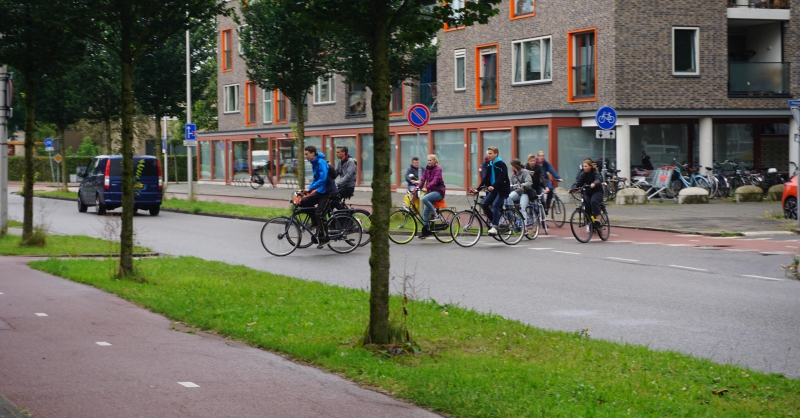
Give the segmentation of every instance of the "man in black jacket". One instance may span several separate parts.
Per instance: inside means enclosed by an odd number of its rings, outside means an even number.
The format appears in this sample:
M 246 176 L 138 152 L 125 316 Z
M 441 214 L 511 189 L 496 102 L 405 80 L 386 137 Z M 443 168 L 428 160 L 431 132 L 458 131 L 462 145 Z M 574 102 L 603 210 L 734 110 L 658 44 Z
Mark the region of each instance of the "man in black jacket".
M 498 233 L 496 227 L 499 223 L 502 209 L 503 202 L 507 199 L 510 193 L 510 183 L 508 167 L 499 156 L 499 151 L 497 147 L 491 146 L 487 148 L 487 156 L 489 160 L 486 173 L 484 173 L 481 185 L 486 188 L 487 194 L 481 205 L 487 218 L 492 220 L 488 234 L 495 235 Z
M 416 186 L 421 178 L 424 170 L 420 169 L 419 161 L 419 157 L 413 157 L 411 164 L 407 170 L 405 174 L 405 179 L 408 186 L 408 190 L 410 190 Z M 413 175 L 413 178 L 410 176 Z

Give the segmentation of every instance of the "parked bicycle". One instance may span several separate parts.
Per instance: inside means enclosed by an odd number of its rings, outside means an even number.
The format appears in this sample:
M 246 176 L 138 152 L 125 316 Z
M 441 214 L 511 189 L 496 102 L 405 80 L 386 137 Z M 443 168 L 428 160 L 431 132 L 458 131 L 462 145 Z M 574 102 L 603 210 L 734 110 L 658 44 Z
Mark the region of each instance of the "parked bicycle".
M 266 173 L 264 168 L 254 169 L 250 179 L 250 184 L 253 189 L 257 189 L 263 186 L 265 183 L 269 183 L 271 187 L 275 187 L 271 177 L 268 173 Z
M 670 185 L 671 193 L 676 199 L 680 190 L 685 187 L 699 187 L 705 189 L 711 197 L 711 187 L 705 175 L 701 175 L 698 168 L 690 169 L 688 164 L 684 163 L 679 163 L 676 158 L 672 158 L 676 165 L 672 177 Z M 687 176 L 683 176 L 681 169 L 685 170 L 687 172 Z
M 488 233 L 490 221 L 484 217 L 478 202 L 481 189 L 469 191 L 470 195 L 474 196 L 472 204 L 469 210 L 465 210 L 457 213 L 451 222 L 450 231 L 455 242 L 462 247 L 470 247 L 476 244 L 484 233 Z M 525 232 L 523 225 L 524 221 L 520 212 L 512 206 L 503 206 L 499 223 L 496 227 L 498 234 L 492 237 L 508 245 L 515 245 L 521 241 Z
M 734 196 L 736 189 L 745 185 L 749 185 L 750 181 L 740 168 L 740 164 L 738 162 L 726 160 L 721 164 L 730 164 L 733 169 L 733 173 L 727 176 L 728 182 L 729 187 L 728 188 L 730 196 Z
M 392 242 L 399 244 L 404 244 L 409 242 L 416 236 L 418 229 L 418 225 L 424 225 L 420 207 L 421 203 L 420 189 L 416 188 L 407 192 L 404 206 L 390 214 L 389 219 L 389 237 Z M 433 235 L 439 242 L 448 243 L 453 241 L 453 237 L 450 232 L 451 222 L 455 216 L 455 211 L 445 208 L 444 199 L 439 202 L 434 203 L 435 212 L 431 221 L 431 231 Z
M 570 225 L 573 235 L 580 243 L 588 243 L 595 231 L 598 235 L 603 241 L 609 240 L 611 227 L 604 201 L 600 201 L 601 214 L 599 219 L 595 218 L 599 225 L 597 228 L 592 220 L 592 213 L 586 193 L 589 186 L 585 186 L 579 190 L 571 190 L 570 193 L 577 202 L 577 207 L 573 212 L 570 219 Z
M 296 248 L 307 248 L 311 243 L 311 237 L 315 236 L 316 232 L 307 220 L 307 215 L 303 210 L 313 210 L 314 207 L 303 207 L 299 206 L 304 195 L 301 191 L 295 191 L 292 198 L 293 210 L 290 216 L 282 216 L 274 218 L 266 222 L 261 231 L 261 243 L 265 250 L 274 256 L 285 256 L 291 254 Z M 328 246 L 332 251 L 343 254 L 351 252 L 359 246 L 362 236 L 361 224 L 353 215 L 353 209 L 331 211 L 329 216 L 323 216 L 323 221 L 327 227 L 329 242 Z M 304 243 L 305 238 L 308 242 Z

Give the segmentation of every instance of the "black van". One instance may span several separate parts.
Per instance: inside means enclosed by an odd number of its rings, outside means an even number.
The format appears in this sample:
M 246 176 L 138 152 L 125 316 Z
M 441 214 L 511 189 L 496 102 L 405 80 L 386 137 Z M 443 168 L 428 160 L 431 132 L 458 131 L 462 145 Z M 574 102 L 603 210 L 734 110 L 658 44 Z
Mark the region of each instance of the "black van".
M 116 155 L 102 155 L 94 157 L 88 167 L 78 167 L 78 176 L 81 181 L 78 192 L 78 212 L 86 212 L 89 206 L 94 206 L 97 214 L 102 215 L 108 210 L 112 210 L 122 206 L 122 156 Z M 162 201 L 163 185 L 161 167 L 155 156 L 133 156 L 133 163 L 134 175 L 139 174 L 134 180 L 134 210 L 149 210 L 151 216 L 155 216 L 159 214 Z

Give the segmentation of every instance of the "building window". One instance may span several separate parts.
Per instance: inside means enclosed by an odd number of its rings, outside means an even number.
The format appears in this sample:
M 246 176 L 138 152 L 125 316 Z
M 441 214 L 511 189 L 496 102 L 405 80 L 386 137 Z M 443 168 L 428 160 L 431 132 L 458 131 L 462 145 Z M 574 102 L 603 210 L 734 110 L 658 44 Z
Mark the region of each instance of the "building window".
M 498 108 L 498 88 L 497 65 L 497 45 L 492 46 L 484 46 L 476 48 L 476 59 L 478 68 L 476 72 L 478 77 L 477 84 L 479 88 L 477 92 L 477 109 L 494 108 Z
M 455 91 L 462 91 L 466 90 L 465 63 L 465 57 L 466 53 L 464 49 L 454 51 L 455 65 Z
M 275 123 L 287 123 L 287 101 L 286 97 L 280 90 L 276 90 L 275 94 L 276 110 Z
M 526 17 L 530 17 L 535 15 L 535 0 L 512 0 L 511 13 L 511 19 Z
M 256 97 L 257 87 L 254 82 L 246 82 L 245 85 L 245 102 L 246 106 L 245 113 L 245 124 L 248 126 L 257 125 L 256 106 Z
M 444 4 L 450 4 L 453 11 L 453 16 L 456 18 L 461 18 L 462 14 L 461 9 L 463 9 L 465 5 L 465 0 L 452 0 Z M 462 29 L 466 26 L 450 27 L 446 23 L 444 26 L 444 30 L 451 30 Z
M 348 118 L 357 117 L 362 117 L 366 116 L 366 108 L 367 104 L 366 99 L 366 87 L 364 83 L 348 83 L 347 97 L 346 101 L 348 108 L 345 116 Z
M 239 113 L 239 106 L 238 108 L 239 101 L 239 87 L 238 83 L 233 85 L 228 85 L 224 86 L 224 113 Z
M 672 32 L 673 38 L 673 75 L 699 75 L 698 63 L 699 59 L 699 28 L 694 28 L 674 27 Z
M 552 80 L 551 67 L 551 37 L 512 42 L 513 56 L 513 84 L 521 84 Z
M 314 104 L 318 104 L 335 103 L 335 89 L 334 76 L 330 75 L 328 78 L 324 78 L 320 77 L 314 89 Z
M 390 115 L 402 115 L 404 111 L 404 107 L 403 100 L 404 96 L 403 88 L 403 84 L 402 80 L 397 82 L 396 86 L 392 89 L 392 93 L 390 107 Z
M 221 48 L 222 54 L 221 58 L 222 72 L 229 71 L 233 70 L 232 41 L 232 29 L 226 29 L 221 31 Z
M 272 123 L 273 111 L 273 105 L 272 107 L 273 99 L 273 93 L 266 90 L 262 90 L 263 98 L 263 123 L 267 124 L 268 123 Z
M 238 31 L 238 35 L 237 50 L 239 55 L 241 56 L 244 54 L 243 45 L 243 34 L 245 29 L 248 25 L 245 24 L 240 26 Z
M 569 76 L 569 102 L 592 101 L 596 100 L 596 76 L 595 29 L 589 31 L 583 31 L 569 32 L 569 46 L 570 50 L 568 55 L 570 71 Z

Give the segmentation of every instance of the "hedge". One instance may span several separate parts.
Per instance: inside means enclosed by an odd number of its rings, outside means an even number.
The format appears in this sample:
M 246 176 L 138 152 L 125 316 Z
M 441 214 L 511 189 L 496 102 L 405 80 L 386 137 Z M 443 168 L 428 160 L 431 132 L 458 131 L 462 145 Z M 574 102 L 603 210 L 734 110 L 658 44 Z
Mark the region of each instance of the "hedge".
M 36 181 L 41 182 L 54 182 L 51 175 L 49 157 L 39 156 L 33 157 L 35 177 Z M 179 181 L 186 182 L 187 163 L 185 155 L 169 156 L 169 182 L 175 182 L 175 169 L 177 160 L 177 169 Z M 22 181 L 24 169 L 24 156 L 8 156 L 8 181 Z M 78 166 L 88 166 L 93 157 L 77 156 L 67 156 L 65 159 L 68 174 L 75 174 Z M 56 170 L 56 163 L 53 161 L 53 169 L 54 175 Z M 196 174 L 194 178 L 196 181 Z

